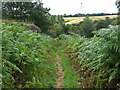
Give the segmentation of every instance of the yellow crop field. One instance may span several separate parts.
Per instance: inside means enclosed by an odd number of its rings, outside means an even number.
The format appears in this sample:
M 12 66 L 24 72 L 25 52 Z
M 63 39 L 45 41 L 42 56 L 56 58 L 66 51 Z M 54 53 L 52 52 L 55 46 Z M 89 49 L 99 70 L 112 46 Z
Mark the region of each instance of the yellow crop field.
M 85 17 L 65 17 L 64 19 L 67 25 L 68 24 L 76 24 L 84 20 Z M 105 19 L 107 17 L 111 18 L 109 19 L 116 18 L 118 16 L 116 15 L 106 15 L 104 16 L 91 16 L 90 19 L 94 20 L 92 21 L 96 20 Z

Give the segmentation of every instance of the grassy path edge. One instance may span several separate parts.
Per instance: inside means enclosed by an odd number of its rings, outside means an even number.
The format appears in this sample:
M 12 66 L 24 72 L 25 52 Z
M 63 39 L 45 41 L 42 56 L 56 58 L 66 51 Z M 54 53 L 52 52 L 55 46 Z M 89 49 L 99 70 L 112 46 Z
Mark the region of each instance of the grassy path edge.
M 64 52 L 61 48 L 62 47 L 58 47 L 58 55 L 61 59 L 61 63 L 62 69 L 64 73 L 64 81 L 62 89 L 63 88 L 80 88 L 80 86 L 78 82 L 78 81 L 80 77 L 78 73 L 72 68 L 70 60 L 69 60 Z

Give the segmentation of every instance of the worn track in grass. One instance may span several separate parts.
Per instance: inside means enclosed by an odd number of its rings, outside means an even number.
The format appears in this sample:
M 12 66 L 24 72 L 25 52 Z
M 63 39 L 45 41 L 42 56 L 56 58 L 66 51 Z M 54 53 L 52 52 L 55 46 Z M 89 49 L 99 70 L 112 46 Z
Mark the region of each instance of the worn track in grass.
M 56 52 L 56 57 L 58 61 L 57 63 L 58 65 L 58 78 L 56 80 L 57 83 L 56 88 L 62 88 L 63 86 L 64 78 L 63 80 L 64 76 L 64 73 L 61 66 L 61 58 L 59 58 L 57 53 Z

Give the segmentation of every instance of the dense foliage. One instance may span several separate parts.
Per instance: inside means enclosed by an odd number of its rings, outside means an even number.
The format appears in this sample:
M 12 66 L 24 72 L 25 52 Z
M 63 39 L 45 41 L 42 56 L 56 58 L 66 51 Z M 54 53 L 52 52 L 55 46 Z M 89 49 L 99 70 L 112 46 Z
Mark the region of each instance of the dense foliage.
M 67 24 L 66 26 L 62 15 L 52 15 L 51 14 L 50 19 L 52 23 L 52 24 L 50 28 L 47 32 L 47 34 L 52 35 L 50 36 L 55 37 L 59 36 L 59 35 L 64 33 L 65 34 L 66 33 L 67 35 L 69 28 L 69 27 Z
M 80 34 L 82 36 L 91 37 L 93 36 L 91 32 L 95 30 L 99 30 L 99 29 L 108 27 L 109 24 L 115 24 L 113 25 L 117 24 L 115 20 L 111 20 L 110 18 L 105 18 L 107 19 L 103 20 L 94 21 L 94 23 L 94 25 L 92 20 L 91 20 L 87 17 L 83 20 L 85 21 L 78 23 L 80 24 L 74 25 L 67 25 L 66 27 L 63 17 L 63 15 L 50 15 L 49 12 L 50 9 L 44 8 L 43 5 L 40 0 L 34 0 L 37 2 L 3 2 L 2 5 L 2 11 L 3 19 L 12 19 L 26 21 L 32 22 L 36 25 L 41 28 L 41 31 L 50 35 L 54 37 L 56 37 L 61 34 L 65 33 L 69 33 L 67 32 L 71 31 L 75 33 Z M 107 14 L 102 13 L 100 14 L 88 14 L 89 16 L 98 15 L 109 15 Z M 78 14 L 78 16 L 80 15 L 82 14 Z
M 52 38 L 49 36 L 42 34 L 38 34 L 31 31 L 20 25 L 22 24 L 18 24 L 14 22 L 4 21 L 0 27 L 1 29 L 0 34 L 2 34 L 2 63 L 3 85 L 2 87 L 5 88 L 26 88 L 33 88 L 38 87 L 36 88 L 49 87 L 54 87 L 56 79 L 56 61 L 54 58 L 50 59 L 49 57 L 55 57 L 54 53 L 52 53 L 54 51 L 53 42 L 53 38 Z M 51 50 L 52 48 L 52 52 Z M 49 53 L 50 51 L 51 53 Z
M 84 86 L 86 82 L 88 82 L 85 87 L 87 88 L 90 87 L 100 88 L 104 87 L 105 88 L 109 87 L 115 88 L 120 85 L 120 47 L 120 32 L 118 28 L 118 26 L 110 26 L 109 28 L 105 28 L 98 31 L 94 31 L 94 37 L 89 39 L 84 37 L 80 37 L 79 35 L 73 34 L 71 32 L 71 35 L 60 35 L 58 39 L 59 39 L 62 46 L 63 46 L 64 50 L 69 56 L 69 58 L 73 61 L 75 61 L 74 65 L 75 65 L 76 70 L 80 73 L 81 77 L 82 86 Z
M 102 28 L 108 28 L 110 24 L 111 25 L 117 25 L 118 23 L 118 18 L 115 18 L 111 19 L 108 17 L 105 18 L 105 21 L 104 19 L 96 20 L 95 21 L 91 20 L 87 15 L 84 20 L 77 24 L 75 24 L 69 25 L 68 32 L 72 32 L 80 35 L 83 36 L 89 37 L 89 38 L 93 36 L 92 31 L 95 31 L 96 29 L 96 31 Z
M 92 31 L 96 30 L 95 29 L 95 27 L 93 21 L 91 19 L 90 20 L 88 16 L 86 16 L 82 24 L 81 23 L 82 30 L 84 35 L 89 38 L 93 36 Z
M 50 17 L 50 21 L 51 20 L 53 24 L 64 24 L 64 20 L 62 15 L 51 15 Z
M 49 15 L 49 10 L 51 9 L 43 8 L 43 4 L 38 0 L 35 1 L 37 2 L 3 2 L 2 5 L 2 18 L 5 19 L 11 19 L 25 21 L 32 22 L 36 25 L 41 28 L 42 32 L 46 32 L 49 28 L 49 27 L 51 24 L 50 20 L 48 19 Z
M 93 31 L 94 35 L 92 38 L 85 38 L 73 33 L 68 33 L 71 35 L 67 35 L 63 34 L 54 40 L 53 38 L 44 34 L 40 34 L 30 31 L 24 27 L 20 24 L 14 23 L 16 22 L 3 21 L 2 25 L 0 25 L 1 30 L 0 34 L 2 34 L 2 72 L 3 86 L 1 87 L 8 88 L 32 88 L 55 87 L 56 82 L 56 74 L 57 70 L 56 63 L 56 50 L 54 46 L 58 41 L 59 39 L 59 45 L 61 45 L 63 49 L 67 54 L 71 60 L 72 66 L 73 64 L 75 68 L 80 75 L 81 86 L 86 88 L 91 87 L 96 87 L 94 88 L 103 87 L 116 87 L 120 85 L 120 68 L 120 60 L 119 62 L 120 54 L 120 32 L 118 26 L 111 26 L 108 28 L 101 29 L 97 31 Z M 89 82 L 85 86 L 84 82 Z M 63 53 L 61 53 L 61 57 Z
M 57 69 L 57 64 L 56 60 L 57 53 L 62 60 L 61 64 L 64 74 L 64 87 L 72 87 L 95 88 L 113 88 L 120 87 L 120 30 L 120 26 L 117 25 L 120 19 L 118 18 L 111 19 L 107 17 L 105 20 L 92 21 L 87 15 L 84 20 L 78 24 L 70 25 L 65 25 L 65 23 L 62 15 L 50 15 L 49 12 L 50 9 L 44 8 L 40 0 L 35 0 L 38 2 L 2 2 L 3 15 L 3 19 L 14 19 L 17 21 L 21 20 L 24 21 L 30 21 L 41 28 L 42 32 L 49 34 L 50 36 L 40 33 L 33 32 L 24 27 L 23 23 L 19 23 L 6 20 L 4 20 L 0 26 L 0 33 L 2 37 L 0 37 L 0 48 L 3 48 L 0 51 L 0 57 L 2 64 L 0 62 L 0 67 L 2 67 L 2 71 L 0 68 L 0 87 L 2 83 L 2 88 L 51 88 L 56 87 Z M 77 73 L 72 69 L 76 69 Z M 118 4 L 118 9 L 120 6 L 120 4 Z M 84 14 L 78 14 L 78 16 L 82 15 Z M 78 83 L 81 84 L 79 87 Z M 67 53 L 68 59 L 66 56 Z M 100 15 L 104 15 L 103 13 Z M 54 38 L 51 37 L 58 37 Z M 94 14 L 97 15 L 99 14 Z M 80 74 L 80 79 L 79 77 Z

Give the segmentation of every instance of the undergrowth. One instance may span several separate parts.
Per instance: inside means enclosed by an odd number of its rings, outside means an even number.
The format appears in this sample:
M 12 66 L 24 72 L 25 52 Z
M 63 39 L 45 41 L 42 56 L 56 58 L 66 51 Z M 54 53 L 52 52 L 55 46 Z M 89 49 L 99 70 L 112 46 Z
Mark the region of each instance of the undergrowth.
M 83 83 L 83 87 L 90 88 L 103 88 L 101 87 L 108 88 L 116 88 L 118 83 L 120 83 L 120 59 L 120 35 L 119 31 L 118 26 L 110 26 L 109 28 L 105 28 L 98 31 L 94 31 L 94 37 L 92 38 L 88 38 L 82 37 L 73 33 L 70 34 L 72 35 L 66 35 L 64 34 L 59 36 L 58 39 L 60 42 L 65 52 L 72 61 L 74 60 L 76 65 L 77 62 L 79 64 L 79 68 L 76 68 L 79 73 L 81 77 L 81 81 L 84 82 L 89 82 L 85 85 L 85 87 Z
M 2 66 L 2 75 L 0 69 L 0 85 L 2 84 L 3 89 L 4 88 L 54 88 L 56 84 L 57 72 L 58 71 L 57 66 L 56 52 L 58 52 L 58 54 L 62 61 L 61 65 L 64 72 L 64 84 L 63 88 L 80 88 L 78 87 L 87 88 L 119 88 L 120 86 L 120 32 L 118 26 L 110 26 L 109 28 L 105 28 L 97 31 L 94 31 L 94 37 L 90 38 L 85 38 L 73 33 L 70 33 L 70 35 L 61 34 L 58 38 L 55 38 L 55 39 L 45 34 L 40 34 L 33 32 L 22 26 L 20 25 L 23 23 L 11 22 L 4 20 L 0 26 L 0 34 L 2 35 L 1 39 L 0 46 L 2 49 L 2 53 L 0 52 L 2 63 L 0 67 Z
M 44 88 L 54 87 L 56 80 L 57 75 L 56 74 L 57 70 L 56 69 L 56 62 L 53 44 L 54 40 L 53 38 L 49 36 L 44 34 L 40 34 L 33 32 L 22 26 L 21 27 L 21 23 L 13 22 L 3 21 L 1 25 L 0 26 L 1 29 L 0 34 L 2 34 L 2 87 L 5 88 Z

